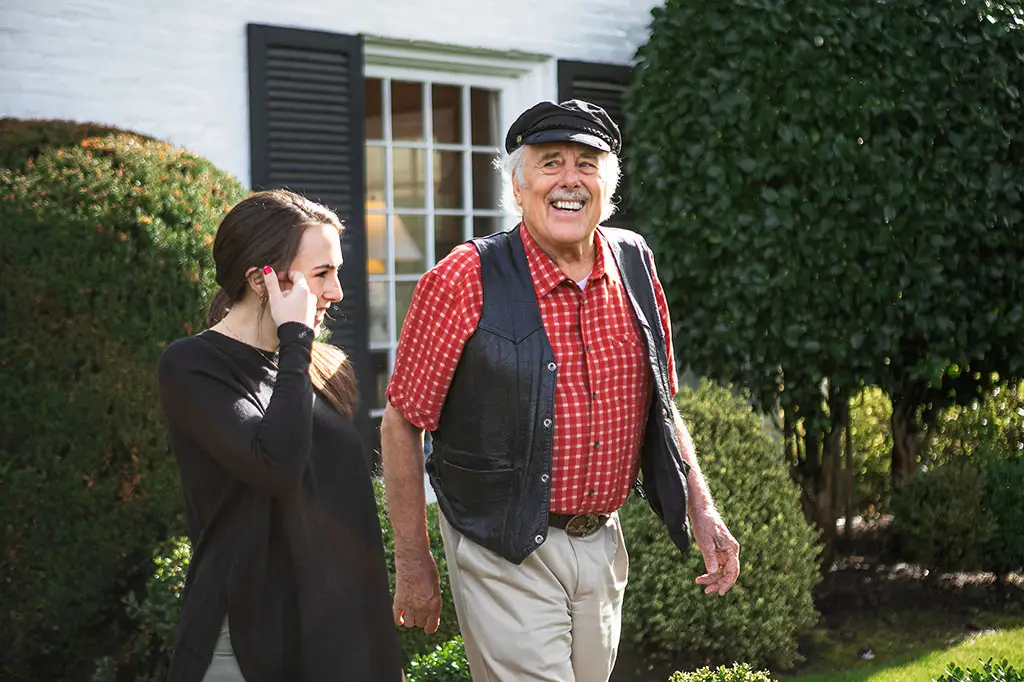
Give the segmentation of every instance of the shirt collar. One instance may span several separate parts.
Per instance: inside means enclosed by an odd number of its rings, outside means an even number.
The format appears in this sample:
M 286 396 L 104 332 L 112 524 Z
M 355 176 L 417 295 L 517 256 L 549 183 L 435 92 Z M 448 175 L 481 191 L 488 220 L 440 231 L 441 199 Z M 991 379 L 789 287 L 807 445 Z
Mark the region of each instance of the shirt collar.
M 576 287 L 577 286 L 538 245 L 522 221 L 519 227 L 523 245 L 531 272 L 535 291 L 538 299 L 544 297 L 565 281 Z M 614 266 L 608 267 L 608 263 L 613 263 L 607 242 L 599 228 L 594 234 L 596 251 L 594 264 L 589 279 L 598 280 L 606 276 L 612 281 L 618 280 L 618 272 Z

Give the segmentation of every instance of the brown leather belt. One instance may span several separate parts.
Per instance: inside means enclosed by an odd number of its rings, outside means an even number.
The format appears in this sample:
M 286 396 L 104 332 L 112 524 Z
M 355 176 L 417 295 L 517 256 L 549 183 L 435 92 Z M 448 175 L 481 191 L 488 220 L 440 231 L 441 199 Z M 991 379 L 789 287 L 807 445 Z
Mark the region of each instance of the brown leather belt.
M 596 532 L 606 524 L 611 515 L 604 514 L 582 514 L 578 515 L 550 513 L 549 518 L 549 525 L 563 530 L 571 537 L 584 538 Z

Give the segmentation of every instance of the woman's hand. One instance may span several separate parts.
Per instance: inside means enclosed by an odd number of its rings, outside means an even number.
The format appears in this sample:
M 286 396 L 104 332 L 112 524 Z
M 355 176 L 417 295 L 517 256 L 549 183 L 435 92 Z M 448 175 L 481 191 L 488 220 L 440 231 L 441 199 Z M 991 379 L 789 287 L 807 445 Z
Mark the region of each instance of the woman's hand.
M 288 291 L 282 293 L 277 275 L 270 266 L 265 266 L 263 272 L 271 316 L 276 326 L 289 322 L 299 322 L 312 329 L 314 327 L 317 303 L 317 298 L 310 290 L 303 274 L 297 271 L 293 271 L 288 275 L 293 287 Z

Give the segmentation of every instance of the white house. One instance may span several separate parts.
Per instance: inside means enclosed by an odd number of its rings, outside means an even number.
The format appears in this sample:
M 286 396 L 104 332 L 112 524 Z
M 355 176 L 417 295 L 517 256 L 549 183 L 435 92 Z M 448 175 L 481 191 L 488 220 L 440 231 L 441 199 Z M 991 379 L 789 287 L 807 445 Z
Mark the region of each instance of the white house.
M 0 0 L 0 113 L 1 117 L 74 119 L 115 125 L 168 140 L 202 155 L 253 188 L 287 186 L 334 207 L 347 224 L 343 278 L 346 296 L 335 316 L 335 341 L 350 351 L 360 376 L 366 410 L 362 420 L 366 434 L 374 434 L 401 324 L 418 277 L 457 243 L 507 226 L 499 207 L 498 178 L 491 166 L 509 124 L 523 110 L 540 100 L 580 97 L 603 104 L 617 117 L 636 47 L 646 40 L 651 10 L 660 0 L 290 0 L 176 0 L 164 3 L 133 0 Z

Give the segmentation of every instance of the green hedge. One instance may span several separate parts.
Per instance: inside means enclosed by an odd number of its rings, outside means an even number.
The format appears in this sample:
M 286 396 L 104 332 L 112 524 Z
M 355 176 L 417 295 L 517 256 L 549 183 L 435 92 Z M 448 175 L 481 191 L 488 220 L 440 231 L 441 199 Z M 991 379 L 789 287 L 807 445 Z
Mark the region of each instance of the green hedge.
M 94 658 L 114 650 L 130 628 L 119 600 L 147 577 L 153 547 L 183 527 L 177 469 L 169 453 L 155 389 L 154 368 L 164 345 L 201 325 L 214 273 L 209 244 L 222 214 L 246 194 L 238 182 L 199 157 L 142 136 L 73 123 L 4 120 L 0 126 L 0 279 L 3 284 L 0 296 L 0 412 L 5 418 L 0 436 L 0 516 L 3 520 L 0 559 L 0 678 L 76 680 L 91 673 Z
M 724 597 L 705 595 L 694 579 L 703 572 L 703 561 L 698 550 L 683 558 L 645 502 L 632 498 L 621 513 L 630 557 L 630 576 L 623 612 L 622 640 L 657 658 L 672 659 L 679 657 L 720 662 L 745 661 L 753 665 L 787 666 L 797 661 L 797 635 L 814 625 L 817 618 L 811 591 L 819 579 L 816 537 L 802 515 L 797 487 L 790 479 L 781 441 L 768 433 L 751 409 L 727 390 L 705 382 L 696 390 L 680 390 L 678 405 L 690 429 L 702 467 L 723 518 L 741 545 L 741 576 L 733 589 Z

